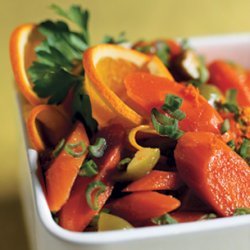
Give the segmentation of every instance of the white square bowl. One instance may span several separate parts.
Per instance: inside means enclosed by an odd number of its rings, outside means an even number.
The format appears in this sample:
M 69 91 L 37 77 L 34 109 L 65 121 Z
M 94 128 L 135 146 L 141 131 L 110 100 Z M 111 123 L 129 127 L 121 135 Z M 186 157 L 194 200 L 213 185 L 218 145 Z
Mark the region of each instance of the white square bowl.
M 153 227 L 138 228 L 125 231 L 99 232 L 87 232 L 81 233 L 71 232 L 60 227 L 53 221 L 44 195 L 38 179 L 36 175 L 36 167 L 37 153 L 33 150 L 27 148 L 25 131 L 23 122 L 22 123 L 22 140 L 20 152 L 20 170 L 21 190 L 25 216 L 32 249 L 41 250 L 114 250 L 161 250 L 165 249 L 174 250 L 250 250 L 250 215 L 226 218 L 222 218 L 205 221 Z M 193 38 L 190 39 L 190 45 L 206 58 L 208 62 L 214 59 L 222 59 L 231 60 L 239 63 L 246 67 L 250 68 L 250 34 L 237 34 L 233 35 L 229 35 Z

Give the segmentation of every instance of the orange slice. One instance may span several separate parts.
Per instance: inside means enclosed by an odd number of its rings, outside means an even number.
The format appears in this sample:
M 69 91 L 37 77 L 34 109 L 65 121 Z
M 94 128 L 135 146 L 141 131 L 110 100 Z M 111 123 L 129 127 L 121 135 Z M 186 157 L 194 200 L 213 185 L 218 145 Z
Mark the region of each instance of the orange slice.
M 135 71 L 145 71 L 155 75 L 164 77 L 173 80 L 171 75 L 159 58 L 146 55 L 137 51 L 116 45 L 102 44 L 88 49 L 83 56 L 83 63 L 86 75 L 85 88 L 89 95 L 91 100 L 94 116 L 102 127 L 111 122 L 121 122 L 127 127 L 141 124 L 143 122 L 144 118 L 135 111 L 139 108 L 128 98 L 123 81 L 128 74 Z
M 26 124 L 28 136 L 33 148 L 38 151 L 43 151 L 49 146 L 54 146 L 63 138 L 68 135 L 72 127 L 72 124 L 70 120 L 58 107 L 50 105 L 36 105 L 30 112 L 27 118 Z
M 33 92 L 32 85 L 33 85 L 27 75 L 27 70 L 31 65 L 32 61 L 34 61 L 35 57 L 34 49 L 43 39 L 36 29 L 36 25 L 32 24 L 25 24 L 20 26 L 15 29 L 11 36 L 10 43 L 10 57 L 15 79 L 20 90 L 20 91 L 30 104 L 35 105 L 41 104 L 45 102 L 45 100 L 38 97 L 34 91 Z

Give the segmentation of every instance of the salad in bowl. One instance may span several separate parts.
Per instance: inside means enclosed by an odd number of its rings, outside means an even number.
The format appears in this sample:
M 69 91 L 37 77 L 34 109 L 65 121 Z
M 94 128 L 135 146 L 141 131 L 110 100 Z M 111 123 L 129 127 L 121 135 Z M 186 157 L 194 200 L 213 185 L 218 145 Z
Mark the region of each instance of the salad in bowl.
M 250 208 L 250 71 L 236 62 L 218 59 L 209 63 L 190 46 L 187 40 L 165 39 L 130 42 L 126 40 L 123 33 L 116 38 L 106 35 L 98 45 L 90 45 L 88 25 L 89 12 L 75 5 L 66 10 L 55 5 L 51 6 L 63 20 L 55 21 L 47 20 L 37 24 L 25 24 L 18 27 L 13 31 L 10 41 L 10 57 L 16 82 L 23 99 L 22 108 L 30 147 L 39 153 L 37 174 L 54 221 L 63 228 L 74 232 L 104 231 L 190 222 L 249 214 Z M 71 29 L 66 22 L 71 22 L 78 26 L 77 31 Z

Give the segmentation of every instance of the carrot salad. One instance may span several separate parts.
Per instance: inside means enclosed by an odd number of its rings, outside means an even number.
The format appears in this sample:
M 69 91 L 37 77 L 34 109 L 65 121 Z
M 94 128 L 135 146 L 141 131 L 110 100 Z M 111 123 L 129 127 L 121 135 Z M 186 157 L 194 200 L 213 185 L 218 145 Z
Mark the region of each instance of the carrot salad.
M 56 5 L 50 6 L 63 19 L 58 21 L 47 20 L 37 24 L 24 24 L 15 29 L 10 40 L 10 55 L 16 83 L 22 96 L 23 111 L 30 147 L 39 153 L 38 173 L 53 219 L 63 228 L 74 231 L 103 231 L 148 226 L 172 224 L 249 214 L 250 208 L 250 71 L 237 63 L 219 59 L 209 63 L 190 46 L 187 40 L 159 39 L 152 41 L 128 42 L 122 32 L 117 38 L 106 36 L 95 46 L 91 45 L 88 24 L 89 12 L 76 4 L 65 10 Z M 72 31 L 68 23 L 73 23 L 77 29 Z

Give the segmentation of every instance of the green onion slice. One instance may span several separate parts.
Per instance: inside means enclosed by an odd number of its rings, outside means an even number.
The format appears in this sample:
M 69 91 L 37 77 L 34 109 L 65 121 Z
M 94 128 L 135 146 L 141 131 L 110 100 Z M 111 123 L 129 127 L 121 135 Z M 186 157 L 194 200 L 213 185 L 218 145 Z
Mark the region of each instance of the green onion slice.
M 86 197 L 87 203 L 92 210 L 98 210 L 99 208 L 98 203 L 98 199 L 100 195 L 101 194 L 106 191 L 106 186 L 103 182 L 99 181 L 96 181 L 89 183 L 86 190 Z M 95 190 L 97 190 L 94 194 L 94 199 L 92 199 L 92 195 Z
M 132 159 L 128 157 L 127 157 L 123 159 L 118 163 L 117 168 L 119 171 L 125 171 L 128 163 L 130 163 L 130 162 Z
M 97 138 L 95 144 L 89 146 L 89 150 L 90 154 L 94 157 L 99 158 L 103 156 L 105 151 L 107 147 L 107 143 L 105 138 Z
M 172 118 L 160 113 L 156 108 L 153 108 L 151 112 L 151 117 L 153 125 L 155 129 L 158 133 L 162 135 L 167 136 L 173 139 L 177 139 L 182 136 L 184 132 L 178 129 L 178 120 Z
M 95 176 L 98 172 L 98 167 L 96 163 L 91 159 L 91 160 L 84 162 L 84 163 L 80 169 L 78 175 L 84 177 L 84 176 L 91 177 Z
M 240 208 L 236 208 L 233 215 L 236 216 L 250 214 L 250 208 L 244 207 Z
M 250 157 L 250 140 L 245 138 L 244 138 L 242 143 L 239 149 L 239 155 L 244 159 L 248 161 L 249 161 Z
M 225 96 L 226 94 L 226 102 L 230 104 L 237 105 L 237 90 L 235 89 L 229 89 L 228 91 L 227 89 Z
M 179 109 L 182 104 L 183 99 L 177 96 L 172 94 L 167 94 L 165 98 L 165 102 L 163 106 L 162 107 L 163 110 L 166 111 L 171 111 L 173 112 Z
M 52 153 L 53 157 L 56 158 L 62 150 L 65 144 L 65 139 L 64 138 L 61 140 L 60 141 L 55 148 Z
M 236 145 L 235 144 L 234 140 L 231 140 L 227 142 L 227 144 L 231 149 L 235 150 Z
M 67 153 L 76 158 L 82 157 L 81 156 L 85 153 L 87 149 L 86 146 L 83 141 L 80 141 L 76 143 L 70 143 L 66 144 L 64 148 Z M 77 152 L 76 152 L 73 150 L 79 147 L 81 147 L 81 151 Z
M 208 220 L 217 218 L 217 215 L 213 213 L 209 213 L 204 215 L 198 220 Z
M 230 128 L 230 123 L 229 119 L 225 119 L 223 123 L 222 122 L 221 131 L 222 135 L 223 134 L 227 132 Z
M 179 222 L 173 218 L 170 214 L 167 213 L 159 217 L 153 218 L 152 221 L 154 224 L 161 225 L 173 224 L 177 224 Z

